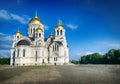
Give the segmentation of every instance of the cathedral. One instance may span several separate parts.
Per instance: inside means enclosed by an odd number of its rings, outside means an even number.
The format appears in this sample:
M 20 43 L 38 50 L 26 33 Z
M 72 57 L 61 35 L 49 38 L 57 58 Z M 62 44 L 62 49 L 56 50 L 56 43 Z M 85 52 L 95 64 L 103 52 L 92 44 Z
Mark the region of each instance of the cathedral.
M 19 66 L 37 65 L 61 65 L 68 64 L 69 62 L 69 50 L 66 39 L 65 33 L 65 29 L 62 24 L 61 24 L 59 20 L 58 23 L 55 27 L 54 30 L 54 34 L 51 33 L 46 39 L 44 36 L 44 25 L 37 15 L 37 13 L 29 22 L 28 27 L 28 31 L 27 36 L 23 36 L 19 29 L 15 32 L 14 37 L 14 38 L 11 49 L 10 65 Z

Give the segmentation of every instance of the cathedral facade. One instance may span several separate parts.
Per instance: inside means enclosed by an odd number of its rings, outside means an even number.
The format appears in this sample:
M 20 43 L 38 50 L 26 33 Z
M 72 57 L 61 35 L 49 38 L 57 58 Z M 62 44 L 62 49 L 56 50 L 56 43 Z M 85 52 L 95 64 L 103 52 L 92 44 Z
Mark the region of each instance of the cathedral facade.
M 28 28 L 28 35 L 26 36 L 22 36 L 22 32 L 21 34 L 20 30 L 16 31 L 15 35 L 14 33 L 14 38 L 13 43 L 11 49 L 10 65 L 20 66 L 29 65 L 61 65 L 68 64 L 69 62 L 69 51 L 68 46 L 66 41 L 65 30 L 63 26 L 60 22 L 60 20 L 56 26 L 55 25 L 54 31 L 54 35 L 52 34 L 50 34 L 48 38 L 45 38 L 44 35 L 44 26 L 42 22 L 38 17 L 37 14 L 29 21 Z

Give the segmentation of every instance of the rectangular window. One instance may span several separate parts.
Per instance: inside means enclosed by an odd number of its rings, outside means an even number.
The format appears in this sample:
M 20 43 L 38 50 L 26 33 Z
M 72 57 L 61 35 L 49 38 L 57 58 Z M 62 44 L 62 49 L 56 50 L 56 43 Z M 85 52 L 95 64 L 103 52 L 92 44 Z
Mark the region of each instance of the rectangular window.
M 36 52 L 36 62 L 37 60 L 37 50 Z
M 25 49 L 23 49 L 23 57 L 25 57 Z
M 54 44 L 53 46 L 53 52 L 54 50 Z
M 19 58 L 19 48 L 17 51 L 17 55 Z
M 57 62 L 57 58 L 56 56 L 56 60 Z
M 54 61 L 57 61 L 57 57 L 54 57 Z

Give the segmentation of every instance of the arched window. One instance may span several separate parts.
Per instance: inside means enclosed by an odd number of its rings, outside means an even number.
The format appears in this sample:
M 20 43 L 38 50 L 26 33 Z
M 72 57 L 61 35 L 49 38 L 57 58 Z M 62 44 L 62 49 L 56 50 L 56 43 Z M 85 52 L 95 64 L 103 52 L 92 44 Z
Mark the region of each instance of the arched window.
M 41 37 L 41 33 L 39 33 L 39 37 Z
M 49 58 L 48 56 L 48 63 L 50 59 Z
M 15 57 L 15 51 L 13 51 L 13 57 Z
M 57 35 L 59 35 L 59 30 L 57 30 Z
M 53 52 L 54 50 L 54 44 L 53 46 Z
M 62 35 L 62 30 L 60 30 L 60 34 Z
M 23 49 L 23 57 L 25 57 L 25 49 Z
M 57 61 L 57 57 L 54 57 L 54 61 Z
M 57 44 L 57 51 L 59 51 L 59 46 Z
M 44 59 L 43 58 L 42 63 L 44 63 Z
M 17 56 L 19 56 L 19 48 L 17 51 Z
M 37 60 L 37 50 L 36 52 L 36 62 Z
M 17 40 L 19 40 L 19 36 L 17 36 Z
M 36 34 L 36 39 L 37 37 L 37 32 Z
M 33 34 L 35 34 L 35 27 L 33 30 Z
M 31 35 L 32 33 L 32 27 L 31 29 Z
M 28 40 L 20 40 L 17 44 L 17 46 L 24 45 L 28 45 L 29 47 L 30 43 Z
M 13 66 L 15 63 L 15 50 L 13 53 Z
M 56 60 L 57 62 L 57 58 L 56 56 Z
M 57 50 L 56 47 L 57 49 L 56 45 L 57 46 L 55 43 L 55 51 Z

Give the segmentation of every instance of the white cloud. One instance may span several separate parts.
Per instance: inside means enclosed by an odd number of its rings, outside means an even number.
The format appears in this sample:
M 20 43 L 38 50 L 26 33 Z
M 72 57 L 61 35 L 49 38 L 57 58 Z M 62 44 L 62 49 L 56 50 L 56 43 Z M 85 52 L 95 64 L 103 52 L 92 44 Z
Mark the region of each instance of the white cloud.
M 25 17 L 28 15 L 24 15 L 20 16 L 16 14 L 11 13 L 6 10 L 2 10 L 4 9 L 0 10 L 0 18 L 2 18 L 9 21 L 9 20 L 12 21 L 10 20 L 17 21 L 23 24 L 27 24 L 30 18 L 29 17 Z
M 12 35 L 8 35 L 1 32 L 0 33 L 0 57 L 9 57 L 10 55 L 10 48 L 12 43 L 13 37 Z M 9 50 L 8 51 L 8 49 L 9 49 Z
M 80 52 L 75 55 L 80 56 L 92 54 L 96 52 L 88 51 L 83 51 L 85 52 Z
M 65 25 L 69 28 L 73 30 L 78 28 L 78 25 L 69 24 Z
M 25 18 L 15 14 L 11 14 L 12 19 L 16 20 L 23 24 L 27 24 L 28 22 L 29 21 L 25 19 Z
M 9 14 L 6 10 L 0 10 L 0 17 L 4 19 L 9 20 L 11 18 Z
M 6 35 L 5 34 L 0 32 L 0 36 Z
M 108 41 L 96 41 L 95 43 L 100 45 L 105 46 L 112 48 L 120 48 L 120 42 Z
M 0 34 L 0 48 L 8 48 L 6 49 L 10 48 L 11 44 L 13 40 L 13 36 L 11 35 L 7 35 L 3 33 L 0 32 L 1 36 Z
M 78 54 L 77 52 L 75 56 L 81 56 L 81 53 L 79 51 Z
M 10 57 L 10 50 L 0 50 L 0 58 L 6 57 Z
M 8 42 L 12 42 L 13 40 L 13 36 L 11 35 L 6 36 L 8 35 L 6 35 L 1 37 L 0 36 L 0 41 Z
M 45 25 L 44 26 L 45 30 L 48 30 L 49 28 L 49 26 Z
M 87 51 L 83 54 L 85 55 L 89 55 L 94 53 L 96 52 Z
M 2 44 L 1 46 L 0 44 L 0 48 L 9 49 L 10 49 L 11 45 L 7 44 Z
M 97 52 L 89 51 L 83 51 L 85 52 L 80 52 L 76 53 L 75 57 L 76 56 L 78 56 L 81 57 L 79 56 L 89 55 Z M 102 54 L 102 52 L 98 52 L 96 53 Z
M 86 51 L 84 52 L 79 52 L 74 55 L 75 56 L 80 57 L 86 55 L 92 54 L 95 53 L 90 51 Z

